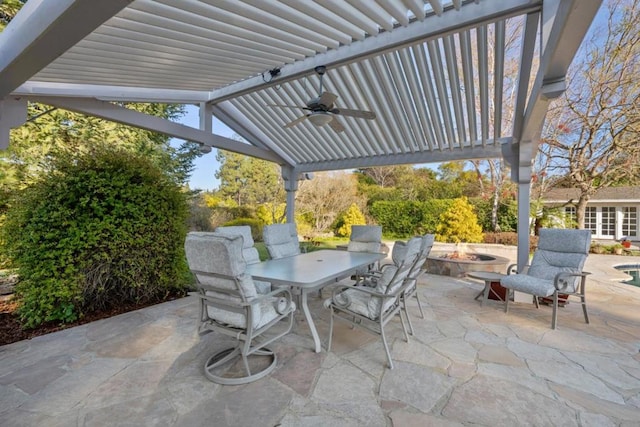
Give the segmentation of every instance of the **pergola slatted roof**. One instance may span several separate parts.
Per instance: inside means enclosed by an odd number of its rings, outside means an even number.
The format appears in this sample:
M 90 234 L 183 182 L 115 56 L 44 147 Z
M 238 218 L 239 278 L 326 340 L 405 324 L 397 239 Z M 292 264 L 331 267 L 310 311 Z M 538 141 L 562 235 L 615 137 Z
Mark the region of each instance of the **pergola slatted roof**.
M 292 191 L 301 172 L 400 164 L 414 164 L 455 160 L 504 157 L 512 168 L 512 179 L 521 185 L 520 206 L 528 196 L 531 163 L 550 99 L 563 92 L 567 70 L 602 0 L 174 0 L 29 0 L 0 36 L 0 147 L 8 144 L 9 129 L 25 122 L 27 99 L 163 133 L 209 146 L 251 155 L 279 163 Z M 319 83 L 314 68 L 325 65 L 324 89 L 337 94 L 336 107 L 375 111 L 375 121 L 338 116 L 346 131 L 337 134 L 330 126 L 317 127 L 307 120 L 288 129 L 283 126 L 303 114 L 304 110 L 270 107 L 266 104 L 303 106 L 318 95 Z M 201 122 L 199 130 L 127 110 L 125 102 L 192 103 L 200 106 Z M 244 138 L 244 142 L 219 136 L 212 128 L 211 113 Z M 520 30 L 515 47 L 506 40 L 515 24 Z

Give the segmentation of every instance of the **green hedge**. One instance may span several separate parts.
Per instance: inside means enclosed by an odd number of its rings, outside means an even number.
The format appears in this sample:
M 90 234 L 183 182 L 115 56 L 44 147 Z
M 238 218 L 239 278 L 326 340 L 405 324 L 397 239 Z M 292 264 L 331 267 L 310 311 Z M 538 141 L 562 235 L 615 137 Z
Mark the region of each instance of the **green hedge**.
M 262 235 L 263 224 L 261 220 L 252 218 L 238 218 L 224 223 L 223 226 L 250 226 L 253 240 L 259 242 L 263 240 Z
M 373 203 L 370 208 L 370 214 L 375 219 L 376 223 L 382 226 L 385 236 L 389 238 L 403 238 L 415 235 L 429 233 L 435 233 L 439 221 L 440 215 L 450 207 L 454 200 L 447 199 L 435 199 L 423 202 L 415 201 L 378 201 Z
M 57 153 L 51 164 L 38 180 L 21 191 L 9 207 L 2 231 L 3 248 L 18 269 L 21 280 L 16 290 L 23 325 L 30 327 L 49 321 L 71 322 L 88 312 L 129 303 L 155 302 L 188 285 L 190 277 L 183 250 L 188 211 L 186 194 L 146 157 L 106 148 L 95 147 L 91 152 L 78 155 Z

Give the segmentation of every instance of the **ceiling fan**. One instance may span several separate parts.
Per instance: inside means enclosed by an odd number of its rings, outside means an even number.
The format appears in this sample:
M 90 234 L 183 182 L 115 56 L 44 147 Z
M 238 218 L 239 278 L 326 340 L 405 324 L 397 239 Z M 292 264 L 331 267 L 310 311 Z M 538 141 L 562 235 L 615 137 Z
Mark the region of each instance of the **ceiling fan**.
M 336 116 L 339 115 L 357 118 L 363 118 L 368 120 L 372 120 L 376 118 L 375 112 L 360 110 L 338 108 L 334 107 L 334 103 L 339 96 L 329 92 L 323 92 L 323 77 L 326 71 L 326 66 L 317 66 L 314 70 L 320 76 L 319 96 L 308 101 L 305 107 L 273 104 L 268 104 L 269 107 L 302 109 L 308 111 L 308 113 L 292 121 L 284 126 L 286 129 L 292 127 L 308 119 L 313 124 L 317 126 L 323 126 L 327 124 L 336 132 L 343 132 L 346 128 L 337 120 Z

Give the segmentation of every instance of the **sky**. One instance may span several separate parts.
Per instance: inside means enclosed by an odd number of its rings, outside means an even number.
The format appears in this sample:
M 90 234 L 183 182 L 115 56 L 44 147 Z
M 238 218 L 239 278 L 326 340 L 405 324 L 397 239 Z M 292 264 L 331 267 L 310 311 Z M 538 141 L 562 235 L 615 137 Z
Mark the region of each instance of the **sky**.
M 215 176 L 215 172 L 219 169 L 219 164 L 216 160 L 216 156 L 217 150 L 214 148 L 211 152 L 196 159 L 194 163 L 195 168 L 192 173 L 189 183 L 190 189 L 211 190 L 218 189 L 219 181 Z M 199 128 L 199 107 L 192 105 L 186 105 L 185 109 L 186 113 L 179 121 L 179 123 L 195 128 Z M 231 138 L 234 132 L 214 116 L 213 119 L 213 133 L 219 135 Z M 171 144 L 176 146 L 184 142 L 175 138 L 171 140 Z

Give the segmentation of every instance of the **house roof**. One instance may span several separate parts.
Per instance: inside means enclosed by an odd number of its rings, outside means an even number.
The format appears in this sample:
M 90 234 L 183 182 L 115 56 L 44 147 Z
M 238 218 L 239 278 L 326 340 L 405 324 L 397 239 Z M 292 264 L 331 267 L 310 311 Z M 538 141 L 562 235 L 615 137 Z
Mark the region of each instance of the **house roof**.
M 599 189 L 589 200 L 593 203 L 619 202 L 640 203 L 640 186 L 629 186 L 627 187 L 607 187 Z M 554 188 L 546 192 L 543 197 L 544 203 L 549 204 L 573 204 L 578 201 L 580 193 L 579 189 L 575 188 Z
M 409 164 L 505 156 L 512 165 L 526 172 L 535 149 L 522 147 L 537 143 L 549 100 L 564 91 L 566 71 L 599 6 L 601 0 L 379 0 L 366 2 L 331 0 L 306 1 L 290 0 L 29 0 L 0 37 L 0 145 L 8 143 L 8 128 L 23 123 L 25 101 L 35 101 L 147 129 L 276 162 L 297 173 L 405 163 Z M 305 113 L 304 109 L 271 107 L 267 104 L 302 106 L 319 94 L 319 82 L 314 68 L 326 65 L 325 89 L 338 95 L 335 107 L 374 111 L 375 121 L 342 116 L 338 117 L 346 131 L 340 133 L 328 126 L 316 127 L 308 120 L 289 128 L 282 127 Z M 202 122 L 198 130 L 126 110 L 122 103 L 135 101 L 199 104 Z M 238 141 L 217 135 L 211 124 L 212 113 L 245 139 Z M 504 42 L 509 24 L 521 27 L 515 48 Z

